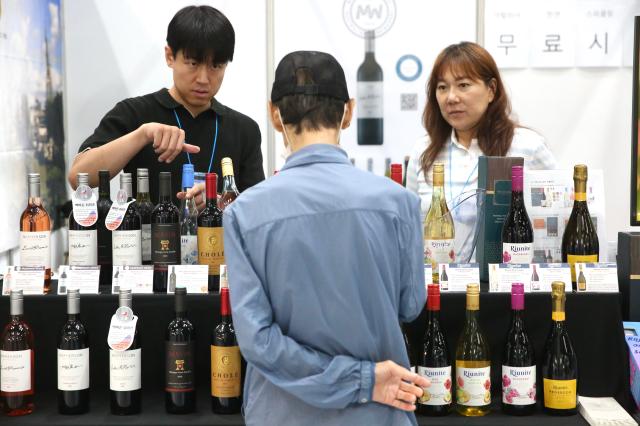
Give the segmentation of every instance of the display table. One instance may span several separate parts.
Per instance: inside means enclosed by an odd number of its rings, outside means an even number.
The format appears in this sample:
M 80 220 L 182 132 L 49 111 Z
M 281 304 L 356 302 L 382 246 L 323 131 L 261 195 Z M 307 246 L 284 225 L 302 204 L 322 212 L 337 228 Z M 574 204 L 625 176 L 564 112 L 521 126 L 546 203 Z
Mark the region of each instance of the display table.
M 133 310 L 139 317 L 142 357 L 143 410 L 141 415 L 123 417 L 110 415 L 108 396 L 108 353 L 106 341 L 109 321 L 118 304 L 117 295 L 83 295 L 81 299 L 81 317 L 89 332 L 91 347 L 91 384 L 92 396 L 90 413 L 78 416 L 62 416 L 57 414 L 55 395 L 56 383 L 56 345 L 58 333 L 66 318 L 66 297 L 54 295 L 40 296 L 25 296 L 24 304 L 25 318 L 31 325 L 35 334 L 36 394 L 36 408 L 32 415 L 11 419 L 7 424 L 26 425 L 47 424 L 62 425 L 107 425 L 111 424 L 134 425 L 229 425 L 242 424 L 242 416 L 216 416 L 211 411 L 209 397 L 209 347 L 212 330 L 219 320 L 219 297 L 215 295 L 191 295 L 187 297 L 188 315 L 195 326 L 197 334 L 196 378 L 199 399 L 197 413 L 183 416 L 165 414 L 162 391 L 164 382 L 164 330 L 173 316 L 173 295 L 133 295 Z M 618 294 L 568 294 L 567 299 L 567 322 L 578 357 L 579 367 L 579 392 L 586 396 L 614 396 L 625 408 L 630 406 L 628 357 L 622 327 Z M 535 424 L 556 425 L 586 424 L 580 415 L 569 418 L 554 418 L 539 414 L 526 418 L 506 417 L 499 412 L 500 362 L 503 343 L 509 324 L 510 295 L 482 293 L 480 303 L 480 324 L 488 337 L 492 353 L 492 376 L 495 408 L 493 413 L 483 418 L 470 419 L 453 414 L 444 418 L 417 417 L 420 424 L 439 425 L 475 424 L 480 425 L 531 425 Z M 551 299 L 549 294 L 527 294 L 526 299 L 526 323 L 539 359 L 550 324 Z M 463 293 L 443 294 L 441 320 L 452 352 L 464 321 L 465 297 Z M 419 352 L 425 328 L 426 312 L 406 327 L 414 353 Z M 9 297 L 0 297 L 0 324 L 6 323 L 8 317 Z

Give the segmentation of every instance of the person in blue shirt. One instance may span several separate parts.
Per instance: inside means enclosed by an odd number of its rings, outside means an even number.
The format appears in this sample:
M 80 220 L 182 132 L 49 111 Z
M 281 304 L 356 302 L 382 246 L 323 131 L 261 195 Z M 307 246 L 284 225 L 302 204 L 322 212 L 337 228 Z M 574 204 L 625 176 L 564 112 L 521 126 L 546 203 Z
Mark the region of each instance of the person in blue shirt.
M 343 68 L 330 54 L 298 50 L 285 56 L 277 67 L 269 105 L 270 117 L 275 130 L 282 132 L 289 157 L 279 174 L 245 191 L 224 213 L 224 240 L 234 326 L 247 367 L 244 392 L 244 412 L 247 425 L 416 425 L 415 402 L 430 381 L 408 370 L 409 361 L 399 323 L 415 320 L 425 305 L 426 297 L 424 278 L 419 197 L 394 182 L 353 167 L 346 152 L 339 147 L 340 130 L 349 127 L 355 102 L 349 98 Z

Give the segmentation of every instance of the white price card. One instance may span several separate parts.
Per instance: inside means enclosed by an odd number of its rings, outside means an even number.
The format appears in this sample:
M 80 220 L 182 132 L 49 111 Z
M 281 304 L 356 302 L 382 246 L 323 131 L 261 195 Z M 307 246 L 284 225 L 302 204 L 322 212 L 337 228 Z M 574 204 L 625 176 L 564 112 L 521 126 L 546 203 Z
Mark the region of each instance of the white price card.
M 4 274 L 2 294 L 8 296 L 11 290 L 22 290 L 24 295 L 29 295 L 44 294 L 44 284 L 45 270 L 44 266 L 33 267 L 23 266 L 7 266 Z
M 532 271 L 531 265 L 527 264 L 509 264 L 504 263 L 500 264 L 489 264 L 489 288 L 490 292 L 511 292 L 512 283 L 520 283 L 524 284 L 524 291 L 527 292 L 531 291 Z
M 441 292 L 454 291 L 467 291 L 467 285 L 471 283 L 480 283 L 479 272 L 479 265 L 476 263 L 467 264 L 451 263 L 449 264 L 440 264 L 439 267 L 439 282 Z
M 121 289 L 130 289 L 132 293 L 151 294 L 153 293 L 153 265 L 144 265 L 136 266 L 126 265 L 122 266 L 114 264 L 112 274 L 112 294 L 118 294 Z
M 576 273 L 576 284 L 578 292 L 619 292 L 617 272 L 617 266 L 614 261 L 609 263 L 575 263 Z
M 169 265 L 168 268 L 167 289 L 167 293 L 172 294 L 175 292 L 175 288 L 185 287 L 188 294 L 208 294 L 208 265 Z
M 565 292 L 572 292 L 570 266 L 566 263 L 540 263 L 531 265 L 532 275 L 530 286 L 532 292 L 551 292 L 551 284 L 555 281 L 560 281 L 565 283 Z
M 75 289 L 79 290 L 81 294 L 99 294 L 99 284 L 100 266 L 76 266 L 60 265 L 58 273 L 58 295 L 66 295 L 68 290 Z
M 428 288 L 428 285 L 433 283 L 433 273 L 431 264 L 425 264 L 424 267 L 424 272 L 425 288 L 429 289 Z

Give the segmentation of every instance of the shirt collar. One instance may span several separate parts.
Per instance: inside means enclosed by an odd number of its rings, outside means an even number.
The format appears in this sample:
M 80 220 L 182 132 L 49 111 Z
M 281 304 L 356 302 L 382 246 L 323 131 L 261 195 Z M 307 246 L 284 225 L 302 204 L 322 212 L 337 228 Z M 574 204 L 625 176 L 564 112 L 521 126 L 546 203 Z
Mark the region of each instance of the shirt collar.
M 346 152 L 338 146 L 321 143 L 309 145 L 295 152 L 288 157 L 285 164 L 281 170 L 284 170 L 305 165 L 316 163 L 339 163 L 351 165 Z
M 453 130 L 452 128 L 451 136 L 450 141 L 451 139 L 451 144 L 460 149 L 462 149 L 466 151 L 470 151 L 474 146 L 478 144 L 478 142 L 477 138 L 472 138 L 469 148 L 466 147 L 460 143 L 457 139 L 454 128 Z
M 176 101 L 170 94 L 168 89 L 164 88 L 154 93 L 155 99 L 164 107 L 168 109 L 174 109 L 179 107 L 183 107 L 183 105 Z M 214 98 L 213 98 L 209 109 L 213 111 L 219 115 L 223 115 L 227 112 L 228 108 L 220 103 Z

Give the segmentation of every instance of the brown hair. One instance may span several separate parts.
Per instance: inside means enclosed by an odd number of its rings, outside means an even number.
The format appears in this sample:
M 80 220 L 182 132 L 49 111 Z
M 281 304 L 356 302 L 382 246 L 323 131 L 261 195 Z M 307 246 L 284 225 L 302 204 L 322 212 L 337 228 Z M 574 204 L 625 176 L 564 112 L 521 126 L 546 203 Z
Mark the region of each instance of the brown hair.
M 436 97 L 436 88 L 446 71 L 450 71 L 457 77 L 466 77 L 476 80 L 481 80 L 487 85 L 493 84 L 495 91 L 493 100 L 488 106 L 486 111 L 477 127 L 477 136 L 479 147 L 485 155 L 496 156 L 504 156 L 510 149 L 516 123 L 510 119 L 511 105 L 505 90 L 495 61 L 485 49 L 476 43 L 467 42 L 447 46 L 436 58 L 427 86 L 427 99 L 425 108 L 422 116 L 423 124 L 430 138 L 431 142 L 420 158 L 420 163 L 426 180 L 427 172 L 433 164 L 438 154 L 444 147 L 452 131 L 452 127 L 444 118 L 440 110 Z

